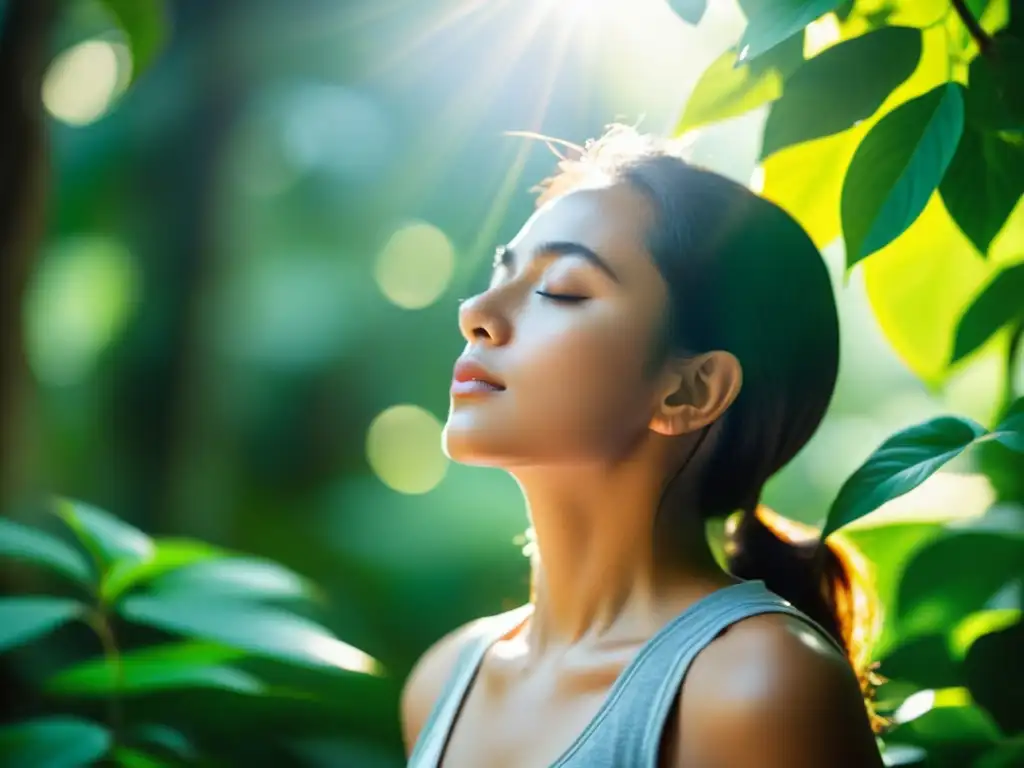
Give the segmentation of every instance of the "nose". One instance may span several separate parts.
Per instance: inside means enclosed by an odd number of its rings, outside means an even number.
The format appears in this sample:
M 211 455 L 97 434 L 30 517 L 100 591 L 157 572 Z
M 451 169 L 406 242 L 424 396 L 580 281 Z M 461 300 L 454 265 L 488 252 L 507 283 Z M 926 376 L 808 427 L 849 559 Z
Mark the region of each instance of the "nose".
M 469 343 L 482 342 L 491 346 L 499 346 L 507 343 L 511 335 L 511 324 L 494 306 L 493 296 L 488 292 L 484 292 L 463 301 L 460 306 L 458 319 L 460 331 Z

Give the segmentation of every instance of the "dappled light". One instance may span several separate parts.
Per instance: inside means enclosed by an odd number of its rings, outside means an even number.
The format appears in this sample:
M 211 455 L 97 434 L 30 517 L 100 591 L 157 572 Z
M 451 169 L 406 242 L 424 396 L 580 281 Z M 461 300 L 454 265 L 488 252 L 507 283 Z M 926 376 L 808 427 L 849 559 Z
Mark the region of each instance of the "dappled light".
M 377 283 L 384 296 L 394 304 L 405 309 L 421 309 L 434 303 L 447 288 L 455 266 L 455 256 L 452 244 L 439 228 L 424 222 L 415 222 L 404 225 L 392 233 L 377 256 L 374 270 Z
M 132 254 L 118 240 L 101 237 L 81 237 L 61 243 L 42 259 L 26 299 L 25 312 L 27 354 L 34 373 L 44 383 L 55 386 L 74 384 L 92 371 L 102 353 L 114 343 L 129 321 L 141 298 L 142 286 L 137 264 Z
M 441 424 L 436 417 L 421 407 L 405 404 L 390 407 L 375 417 L 368 430 L 366 441 L 366 455 L 371 467 L 381 481 L 397 492 L 407 494 L 423 494 L 433 489 L 444 477 L 449 462 L 440 450 Z
M 131 74 L 131 55 L 123 45 L 102 40 L 90 40 L 79 44 L 64 52 L 51 64 L 44 82 L 42 96 L 44 105 L 55 118 L 71 125 L 79 126 L 88 124 L 102 117 L 129 82 Z

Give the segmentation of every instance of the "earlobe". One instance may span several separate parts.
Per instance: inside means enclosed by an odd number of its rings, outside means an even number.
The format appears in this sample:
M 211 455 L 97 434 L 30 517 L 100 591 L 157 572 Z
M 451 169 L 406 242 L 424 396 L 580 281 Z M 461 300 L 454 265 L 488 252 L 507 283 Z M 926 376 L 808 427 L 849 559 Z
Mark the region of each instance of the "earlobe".
M 742 368 L 737 358 L 729 352 L 715 351 L 686 360 L 671 373 L 657 411 L 649 427 L 654 431 L 667 436 L 674 436 L 697 431 L 718 420 L 734 402 L 742 387 Z

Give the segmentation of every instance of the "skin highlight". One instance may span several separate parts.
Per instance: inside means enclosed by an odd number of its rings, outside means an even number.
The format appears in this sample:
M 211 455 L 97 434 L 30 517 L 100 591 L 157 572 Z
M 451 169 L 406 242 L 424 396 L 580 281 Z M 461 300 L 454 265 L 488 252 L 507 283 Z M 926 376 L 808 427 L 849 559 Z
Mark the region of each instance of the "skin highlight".
M 468 356 L 502 380 L 503 390 L 453 399 L 443 438 L 446 455 L 461 463 L 502 468 L 511 474 L 522 491 L 536 538 L 531 614 L 489 650 L 451 734 L 442 765 L 539 766 L 555 762 L 596 713 L 617 676 L 651 635 L 695 601 L 737 580 L 718 566 L 707 542 L 696 484 L 719 436 L 723 416 L 743 388 L 743 368 L 726 350 L 658 359 L 655 354 L 668 311 L 668 290 L 645 245 L 654 216 L 645 195 L 623 181 L 609 179 L 551 197 L 500 254 L 489 287 L 462 305 L 458 320 Z M 797 768 L 826 765 L 847 768 L 881 765 L 855 677 L 843 658 L 797 620 L 767 614 L 740 622 L 714 641 L 696 661 L 682 688 L 675 718 L 662 738 L 663 766 Z M 444 637 L 417 664 L 402 695 L 403 732 L 410 751 L 463 645 L 495 621 L 483 618 Z M 658 535 L 670 523 L 672 536 Z M 660 511 L 673 509 L 670 522 Z

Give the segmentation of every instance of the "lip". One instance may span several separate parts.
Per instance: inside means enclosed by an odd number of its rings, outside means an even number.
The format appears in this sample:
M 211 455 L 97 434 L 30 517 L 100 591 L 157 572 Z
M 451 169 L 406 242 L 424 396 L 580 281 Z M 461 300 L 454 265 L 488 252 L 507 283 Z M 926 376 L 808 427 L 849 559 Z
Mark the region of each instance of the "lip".
M 454 367 L 451 388 L 451 395 L 456 396 L 461 396 L 494 393 L 504 391 L 505 387 L 501 380 L 480 363 L 470 358 L 460 358 Z

